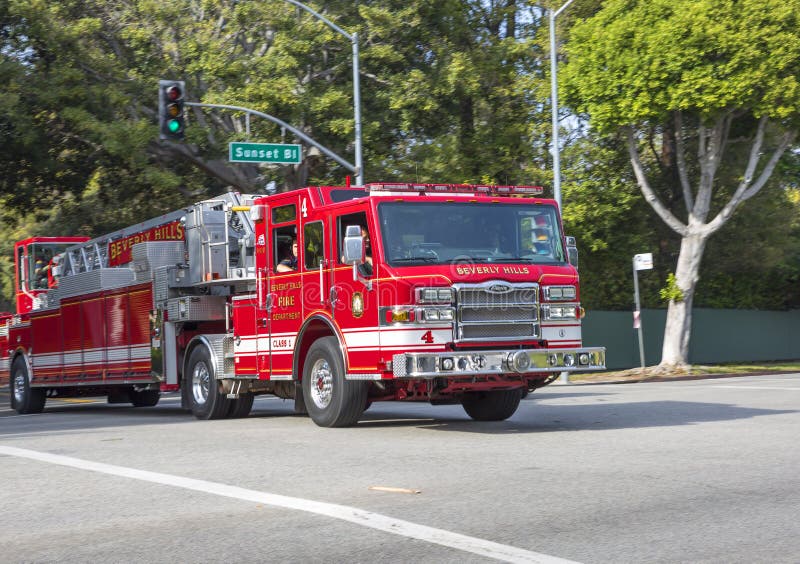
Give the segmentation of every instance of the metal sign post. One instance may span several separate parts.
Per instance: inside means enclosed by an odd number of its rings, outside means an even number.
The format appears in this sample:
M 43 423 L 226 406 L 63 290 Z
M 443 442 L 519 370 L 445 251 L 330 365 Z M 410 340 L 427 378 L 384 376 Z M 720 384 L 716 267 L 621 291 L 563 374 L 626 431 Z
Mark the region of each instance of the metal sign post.
M 640 298 L 638 280 L 638 270 L 648 270 L 653 268 L 652 253 L 634 254 L 633 261 L 634 295 L 635 305 L 635 309 L 633 313 L 634 317 L 634 322 L 633 326 L 638 330 L 638 341 L 641 368 L 645 368 L 645 359 L 643 343 L 643 332 L 641 318 Z

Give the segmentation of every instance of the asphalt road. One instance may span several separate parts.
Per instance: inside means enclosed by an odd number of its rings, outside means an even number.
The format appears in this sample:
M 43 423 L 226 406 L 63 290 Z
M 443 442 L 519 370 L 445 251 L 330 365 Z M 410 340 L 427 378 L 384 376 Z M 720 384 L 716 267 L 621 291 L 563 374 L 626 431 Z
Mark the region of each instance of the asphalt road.
M 292 403 L 260 398 L 248 419 L 201 422 L 180 411 L 178 397 L 165 397 L 157 408 L 51 401 L 42 415 L 18 416 L 8 410 L 7 392 L 0 393 L 0 562 L 490 562 L 496 560 L 554 562 L 563 559 L 587 563 L 658 562 L 800 562 L 800 374 L 641 384 L 551 386 L 528 397 L 510 421 L 489 424 L 470 421 L 459 406 L 387 403 L 373 405 L 358 427 L 325 430 L 292 413 Z

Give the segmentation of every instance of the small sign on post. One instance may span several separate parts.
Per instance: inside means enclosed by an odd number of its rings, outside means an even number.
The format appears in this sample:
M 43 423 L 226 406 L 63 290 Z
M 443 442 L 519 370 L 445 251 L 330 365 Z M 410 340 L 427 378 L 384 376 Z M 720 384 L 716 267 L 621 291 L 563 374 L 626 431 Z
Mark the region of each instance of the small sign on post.
M 229 145 L 229 162 L 262 163 L 297 164 L 302 163 L 301 152 L 301 145 L 297 144 L 279 144 L 257 143 L 231 142 Z
M 637 271 L 642 270 L 648 270 L 653 268 L 653 262 L 652 253 L 645 253 L 641 254 L 634 255 L 633 260 L 634 269 Z
M 638 270 L 648 270 L 653 268 L 653 262 L 652 253 L 643 253 L 634 255 L 633 260 L 633 268 L 635 309 L 633 313 L 634 319 L 633 326 L 638 332 L 638 339 L 641 367 L 645 369 L 645 361 L 643 343 L 643 333 L 641 319 L 641 313 L 638 280 Z

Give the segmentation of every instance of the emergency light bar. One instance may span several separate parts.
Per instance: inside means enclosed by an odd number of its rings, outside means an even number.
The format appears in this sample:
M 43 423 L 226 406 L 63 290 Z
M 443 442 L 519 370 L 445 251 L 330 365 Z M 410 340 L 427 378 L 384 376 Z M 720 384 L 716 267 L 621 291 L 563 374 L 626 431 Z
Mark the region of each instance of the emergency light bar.
M 430 184 L 408 183 L 369 183 L 364 187 L 370 192 L 401 192 L 424 193 L 475 193 L 481 195 L 495 196 L 502 195 L 520 195 L 533 196 L 543 194 L 543 187 L 522 185 L 515 186 L 509 185 L 478 185 L 456 184 Z

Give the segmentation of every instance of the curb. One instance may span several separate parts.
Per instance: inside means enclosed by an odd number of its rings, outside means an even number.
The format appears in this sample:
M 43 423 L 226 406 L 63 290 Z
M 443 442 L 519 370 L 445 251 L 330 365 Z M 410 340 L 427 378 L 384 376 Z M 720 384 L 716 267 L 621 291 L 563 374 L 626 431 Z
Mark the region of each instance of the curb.
M 560 384 L 563 385 L 572 386 L 622 384 L 657 382 L 687 381 L 698 380 L 733 378 L 752 376 L 777 375 L 784 374 L 800 374 L 800 371 L 760 371 L 762 372 L 740 373 L 706 374 L 694 375 L 683 375 L 672 377 L 657 376 L 651 377 L 633 377 L 629 379 L 615 379 L 603 380 L 581 381 L 571 381 L 567 384 Z

